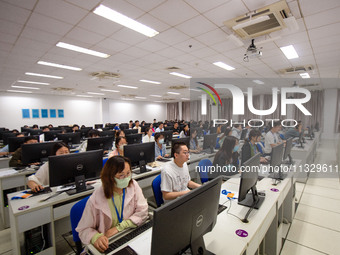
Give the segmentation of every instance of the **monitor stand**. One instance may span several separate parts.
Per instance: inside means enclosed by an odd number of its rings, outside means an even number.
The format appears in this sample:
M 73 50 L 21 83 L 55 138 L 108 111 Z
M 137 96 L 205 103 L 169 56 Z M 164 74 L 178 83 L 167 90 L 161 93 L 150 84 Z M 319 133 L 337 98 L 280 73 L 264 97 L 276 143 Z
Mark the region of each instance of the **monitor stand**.
M 93 189 L 94 187 L 86 184 L 85 176 L 84 175 L 80 175 L 75 177 L 75 183 L 76 187 L 77 188 L 66 191 L 67 194 L 70 195 L 74 195 L 74 194 L 82 192 Z
M 146 167 L 146 163 L 143 159 L 142 161 L 139 161 L 139 170 L 134 170 L 133 173 L 137 174 L 141 174 L 147 172 L 152 171 L 151 169 L 147 169 Z
M 210 153 L 213 154 L 214 152 L 214 147 L 212 146 L 210 146 Z

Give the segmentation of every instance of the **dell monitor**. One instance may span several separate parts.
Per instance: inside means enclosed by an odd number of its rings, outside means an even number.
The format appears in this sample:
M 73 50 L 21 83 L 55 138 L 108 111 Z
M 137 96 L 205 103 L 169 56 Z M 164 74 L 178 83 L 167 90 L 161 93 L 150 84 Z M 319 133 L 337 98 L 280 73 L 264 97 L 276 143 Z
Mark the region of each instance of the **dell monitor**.
M 217 135 L 216 133 L 214 134 L 204 135 L 203 138 L 204 136 L 203 146 L 203 150 L 211 149 L 210 150 L 210 152 L 213 153 L 216 146 Z
M 304 146 L 303 145 L 304 141 L 303 143 L 304 137 L 303 138 L 304 134 L 304 131 L 302 130 L 299 134 L 298 144 L 300 144 L 300 145 L 295 147 L 300 148 L 302 148 L 303 150 Z
M 190 148 L 190 138 L 188 137 L 183 137 L 185 138 L 180 138 L 174 139 L 172 140 L 171 153 L 171 157 L 174 157 L 173 148 L 174 144 L 178 143 L 182 143 L 182 142 L 186 144 L 189 150 Z
M 160 135 L 161 133 L 164 137 L 164 142 L 165 142 L 167 146 L 171 143 L 169 142 L 172 141 L 173 133 L 173 131 L 171 130 L 167 130 L 169 131 L 160 132 Z
M 258 210 L 264 201 L 264 197 L 258 196 L 256 186 L 260 164 L 260 153 L 258 153 L 252 157 L 243 164 L 243 171 L 241 172 L 241 176 L 239 189 L 238 204 L 245 206 L 250 207 L 244 218 L 241 222 L 248 223 L 247 219 L 250 213 L 254 208 Z M 251 191 L 251 193 L 247 192 Z
M 130 134 L 125 136 L 126 138 L 127 143 L 130 144 L 137 144 L 142 142 L 142 134 Z
M 61 133 L 61 130 L 53 130 L 55 131 L 51 131 L 43 132 L 44 136 L 44 140 L 47 141 L 52 141 L 56 139 L 57 138 L 57 134 Z
M 40 129 L 29 129 L 29 131 L 28 131 L 31 136 L 34 135 L 38 135 L 43 134 L 43 131 Z
M 103 128 L 103 124 L 95 124 L 94 127 L 96 129 L 102 129 Z
M 10 131 L 9 132 L 5 131 L 7 132 L 3 132 L 2 135 L 3 145 L 7 145 L 8 143 L 8 138 L 12 137 L 16 137 L 16 133 L 14 133 Z
M 284 177 L 281 171 L 281 167 L 283 157 L 284 149 L 284 143 L 282 143 L 272 148 L 270 164 L 271 168 L 273 171 L 273 173 L 269 175 L 269 179 L 270 178 L 281 180 L 285 178 Z M 276 171 L 277 170 L 279 171 Z
M 209 128 L 210 134 L 216 134 L 217 132 L 217 127 L 215 126 L 216 127 L 211 127 Z
M 22 149 L 22 164 L 24 165 L 28 165 L 32 163 L 43 162 L 47 161 L 47 158 L 53 154 L 53 149 L 56 143 L 59 143 L 57 142 L 45 142 L 43 143 L 24 144 L 23 143 L 21 147 Z
M 71 147 L 75 144 L 80 144 L 81 134 L 82 133 L 76 132 L 74 133 L 72 133 L 58 134 L 57 135 L 58 140 L 62 140 L 65 144 L 67 144 Z
M 132 167 L 140 166 L 139 167 L 139 171 L 132 171 L 137 174 L 138 174 L 146 172 L 152 170 L 147 170 L 146 165 L 147 163 L 154 162 L 155 160 L 155 142 L 149 142 L 147 143 L 133 144 L 129 144 L 125 146 L 124 147 L 124 156 L 130 159 L 131 161 Z
M 216 223 L 218 211 L 220 194 L 221 190 L 222 178 L 217 178 L 166 204 L 159 208 L 155 209 L 153 216 L 153 223 L 151 247 L 151 255 L 167 254 L 180 254 L 190 248 L 192 254 L 214 254 L 206 250 L 203 237 L 204 235 L 212 230 Z
M 138 129 L 124 129 L 124 131 L 125 135 L 136 134 L 138 133 Z
M 50 187 L 53 187 L 63 185 L 70 185 L 75 183 L 76 189 L 69 190 L 66 192 L 70 195 L 88 190 L 94 188 L 91 186 L 87 186 L 85 183 L 86 180 L 93 180 L 99 178 L 102 167 L 103 161 L 102 154 L 103 156 L 103 150 L 95 150 L 93 151 L 61 155 L 57 156 L 51 156 L 48 158 L 49 164 L 49 173 Z
M 9 152 L 15 152 L 18 148 L 22 147 L 21 146 L 24 142 L 27 137 L 9 137 L 8 140 L 8 144 Z M 39 136 L 32 136 L 35 138 L 39 141 Z
M 97 138 L 88 138 L 87 141 L 87 146 L 86 150 L 89 151 L 101 149 L 105 151 L 110 150 L 112 150 L 112 146 L 114 139 L 114 137 L 99 137 Z
M 289 165 L 293 164 L 293 161 L 291 155 L 291 151 L 293 144 L 293 138 L 290 138 L 286 140 L 286 144 L 283 156 L 283 160 L 286 160 L 288 157 L 288 161 L 282 163 L 286 164 L 290 164 Z
M 125 130 L 129 129 L 129 124 L 127 123 L 121 123 L 119 126 L 120 130 L 124 130 L 125 133 Z
M 99 132 L 99 135 L 102 137 L 114 137 L 116 132 L 113 130 L 107 130 Z
M 88 136 L 88 132 L 93 128 L 91 127 L 84 127 L 78 130 L 75 131 L 78 132 L 81 134 L 81 138 L 86 138 Z

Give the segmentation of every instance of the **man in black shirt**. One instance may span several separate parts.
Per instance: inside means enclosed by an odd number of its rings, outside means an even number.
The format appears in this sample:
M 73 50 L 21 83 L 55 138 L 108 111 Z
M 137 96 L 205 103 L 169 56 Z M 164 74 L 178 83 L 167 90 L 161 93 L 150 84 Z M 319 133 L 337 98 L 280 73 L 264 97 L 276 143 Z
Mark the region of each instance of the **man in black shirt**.
M 173 135 L 179 135 L 180 131 L 178 122 L 175 122 L 174 124 L 173 131 Z

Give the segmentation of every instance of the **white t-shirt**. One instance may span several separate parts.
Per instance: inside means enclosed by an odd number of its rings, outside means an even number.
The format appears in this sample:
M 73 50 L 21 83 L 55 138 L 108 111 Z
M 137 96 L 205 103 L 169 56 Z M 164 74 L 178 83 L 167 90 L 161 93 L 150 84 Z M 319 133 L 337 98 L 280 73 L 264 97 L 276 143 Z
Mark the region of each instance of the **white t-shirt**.
M 145 135 L 142 140 L 142 143 L 152 142 L 156 141 L 154 139 L 154 136 L 151 136 L 150 139 L 148 135 Z
M 266 133 L 265 138 L 265 142 L 264 153 L 271 153 L 272 149 L 271 144 L 275 144 L 279 142 L 280 140 L 281 142 L 281 140 L 278 134 L 277 133 L 273 133 L 270 131 Z
M 183 163 L 183 167 L 178 167 L 174 161 L 173 160 L 171 161 L 166 163 L 161 171 L 161 190 L 167 192 L 177 192 L 184 191 L 188 190 L 188 184 L 190 180 L 190 177 L 188 168 L 187 163 Z
M 43 164 L 36 173 L 37 174 L 32 175 L 28 177 L 28 180 L 31 180 L 35 182 L 40 185 L 44 186 L 49 185 L 49 163 L 47 162 Z

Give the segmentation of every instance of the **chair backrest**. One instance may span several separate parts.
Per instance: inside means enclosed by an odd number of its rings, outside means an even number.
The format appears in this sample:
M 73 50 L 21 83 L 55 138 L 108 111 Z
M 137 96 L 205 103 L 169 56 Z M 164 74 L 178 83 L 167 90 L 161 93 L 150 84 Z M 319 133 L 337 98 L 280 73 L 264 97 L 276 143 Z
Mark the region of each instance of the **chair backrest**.
M 104 158 L 103 161 L 103 166 L 102 164 L 103 168 L 106 162 L 107 162 L 108 158 Z
M 201 181 L 202 184 L 208 181 L 209 180 L 208 171 L 207 167 L 210 166 L 212 166 L 212 162 L 208 159 L 202 159 L 201 161 L 200 159 L 199 165 L 198 163 L 200 177 Z
M 158 208 L 159 207 L 164 203 L 164 201 L 162 196 L 161 187 L 161 174 L 159 174 L 152 182 L 152 187 L 155 199 Z
M 282 140 L 286 140 L 284 134 L 280 134 L 279 136 Z
M 71 207 L 70 216 L 72 231 L 73 239 L 76 244 L 77 250 L 77 254 L 81 254 L 80 253 L 82 249 L 81 241 L 79 237 L 78 232 L 75 230 L 82 216 L 86 203 L 90 196 L 88 196 L 79 201 Z

